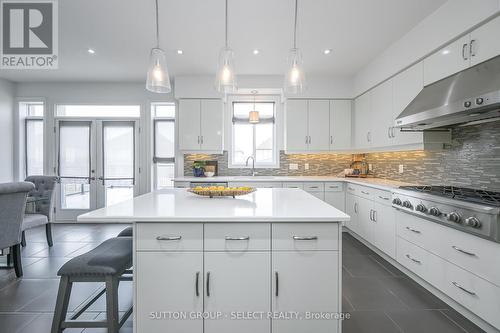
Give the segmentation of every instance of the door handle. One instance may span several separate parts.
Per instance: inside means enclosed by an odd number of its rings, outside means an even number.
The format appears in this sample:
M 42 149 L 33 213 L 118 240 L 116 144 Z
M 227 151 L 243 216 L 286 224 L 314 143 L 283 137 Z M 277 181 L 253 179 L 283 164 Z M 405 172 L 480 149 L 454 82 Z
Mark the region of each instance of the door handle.
M 474 46 L 476 42 L 476 40 L 472 39 L 470 42 L 469 52 L 471 57 L 475 56 L 476 55 L 474 50 Z
M 278 297 L 279 295 L 279 275 L 277 271 L 275 273 L 275 296 Z
M 370 209 L 370 217 L 369 215 L 370 221 L 374 221 L 373 218 L 373 211 L 374 210 Z
M 467 43 L 464 43 L 462 49 L 462 56 L 463 60 L 468 60 L 468 57 L 466 56 L 466 52 L 465 52 L 468 45 Z
M 198 272 L 200 271 L 196 272 L 195 285 L 195 293 L 198 298 L 199 296 L 199 278 L 200 272 Z
M 358 205 L 356 202 L 354 205 L 354 211 L 357 215 L 358 211 Z
M 373 222 L 377 222 L 377 211 L 373 210 Z
M 211 273 L 209 272 L 207 272 L 207 277 L 206 286 L 207 292 L 206 290 L 207 297 L 210 297 L 210 279 Z

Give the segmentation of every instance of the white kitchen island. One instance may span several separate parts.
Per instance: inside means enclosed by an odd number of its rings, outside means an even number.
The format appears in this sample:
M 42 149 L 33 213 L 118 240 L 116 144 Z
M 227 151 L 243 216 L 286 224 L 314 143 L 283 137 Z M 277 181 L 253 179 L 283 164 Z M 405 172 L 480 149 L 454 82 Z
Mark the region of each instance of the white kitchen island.
M 94 223 L 131 222 L 134 226 L 134 327 L 136 333 L 302 333 L 307 332 L 328 333 L 341 332 L 341 258 L 341 222 L 348 221 L 349 216 L 300 189 L 257 189 L 255 193 L 235 198 L 215 198 L 199 197 L 182 189 L 169 189 L 150 193 L 131 200 L 79 216 L 77 221 Z

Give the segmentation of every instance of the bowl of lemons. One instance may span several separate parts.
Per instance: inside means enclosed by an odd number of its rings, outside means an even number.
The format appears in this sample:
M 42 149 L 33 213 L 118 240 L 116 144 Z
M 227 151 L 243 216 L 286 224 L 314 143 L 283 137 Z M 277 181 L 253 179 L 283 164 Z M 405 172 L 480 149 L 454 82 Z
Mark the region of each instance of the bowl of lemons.
M 198 186 L 187 190 L 189 192 L 201 196 L 213 198 L 216 197 L 231 197 L 235 198 L 237 196 L 245 195 L 256 191 L 256 189 L 251 187 L 241 186 L 243 187 L 235 187 L 213 186 L 208 186 L 206 187 Z

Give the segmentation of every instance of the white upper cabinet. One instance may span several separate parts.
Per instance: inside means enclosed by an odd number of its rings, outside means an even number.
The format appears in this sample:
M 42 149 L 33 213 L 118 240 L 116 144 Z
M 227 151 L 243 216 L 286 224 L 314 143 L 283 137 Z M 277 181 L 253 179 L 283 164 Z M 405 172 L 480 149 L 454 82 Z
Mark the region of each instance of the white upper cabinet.
M 374 122 L 371 129 L 372 140 L 371 145 L 374 147 L 385 147 L 392 144 L 392 128 L 394 123 L 393 110 L 393 81 L 391 79 L 374 88 L 372 92 L 371 103 L 371 111 Z
M 286 134 L 286 151 L 306 151 L 308 147 L 308 100 L 292 100 L 288 99 L 286 106 L 286 126 L 285 130 Z
M 368 92 L 358 97 L 355 101 L 354 120 L 354 135 L 353 135 L 355 147 L 356 149 L 360 149 L 369 148 L 371 145 L 372 134 L 371 131 L 372 124 L 371 101 L 371 92 Z
M 470 36 L 470 53 L 471 65 L 473 66 L 496 56 L 500 54 L 500 16 L 473 31 Z
M 352 104 L 352 100 L 332 100 L 330 103 L 330 151 L 346 150 L 351 148 L 351 134 Z
M 439 50 L 428 57 L 424 59 L 424 85 L 428 85 L 469 67 L 469 41 L 470 43 L 469 34 L 463 37 Z
M 329 100 L 308 100 L 308 119 L 309 151 L 328 151 L 330 146 L 330 104 Z
M 218 100 L 185 99 L 179 101 L 179 113 L 178 117 L 179 127 L 179 149 L 182 151 L 223 151 L 223 110 L 222 101 Z
M 351 143 L 351 102 L 348 100 L 291 100 L 287 100 L 286 109 L 285 134 L 286 152 L 325 152 L 350 149 Z
M 394 121 L 423 89 L 423 62 L 419 62 L 394 77 L 393 82 L 394 99 L 393 100 L 393 122 L 392 126 L 394 126 Z M 397 144 L 401 145 L 419 143 L 423 141 L 423 136 L 422 132 L 402 132 L 398 129 L 394 128 L 391 131 L 393 141 Z

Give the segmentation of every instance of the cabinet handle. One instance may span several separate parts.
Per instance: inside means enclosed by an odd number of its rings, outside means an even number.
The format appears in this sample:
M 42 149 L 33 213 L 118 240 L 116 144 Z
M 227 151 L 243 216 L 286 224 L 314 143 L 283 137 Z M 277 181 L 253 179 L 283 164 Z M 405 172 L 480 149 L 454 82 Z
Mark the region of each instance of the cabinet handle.
M 225 236 L 225 240 L 228 241 L 242 241 L 249 240 L 250 238 L 249 236 L 233 237 L 229 236 Z
M 422 232 L 420 231 L 407 226 L 406 229 L 412 232 L 420 234 Z
M 333 144 L 333 136 L 330 136 L 330 144 Z
M 317 189 L 320 187 L 316 186 L 309 186 L 309 188 L 313 189 Z
M 200 136 L 198 136 L 197 139 L 197 143 L 200 144 Z
M 182 238 L 182 236 L 158 236 L 157 235 L 156 240 L 161 241 L 174 241 L 181 240 Z
M 277 271 L 275 273 L 275 296 L 278 297 L 279 295 L 279 275 Z
M 373 210 L 373 222 L 377 222 L 377 211 Z
M 370 209 L 370 212 L 369 215 L 370 213 L 369 217 L 370 221 L 373 221 L 372 216 L 372 212 L 374 211 Z
M 354 188 L 350 187 L 348 187 L 348 190 L 353 191 L 354 191 Z
M 406 257 L 416 263 L 421 264 L 421 261 L 413 258 L 408 254 L 406 254 Z
M 370 193 L 369 192 L 362 191 L 360 192 L 366 195 L 369 195 Z
M 311 144 L 312 140 L 310 135 L 309 138 L 309 144 Z
M 206 291 L 207 297 L 210 297 L 210 279 L 211 273 L 209 272 L 207 272 L 207 276 L 206 287 L 207 290 Z
M 476 296 L 476 293 L 472 291 L 468 290 L 465 288 L 461 286 L 461 285 L 454 281 L 452 281 L 452 284 L 456 287 L 469 294 L 474 296 L 475 294 Z
M 395 127 L 392 127 L 392 137 L 395 138 L 395 129 L 396 131 Z
M 391 127 L 388 127 L 388 138 L 391 138 Z
M 470 42 L 469 52 L 471 57 L 475 56 L 476 55 L 474 50 L 474 46 L 476 42 L 476 40 L 472 39 Z
M 367 132 L 366 139 L 367 137 L 367 142 L 370 142 L 370 135 L 369 137 L 370 132 Z
M 354 211 L 357 215 L 358 211 L 358 205 L 356 202 L 354 205 Z
M 468 45 L 466 42 L 464 45 L 463 43 L 462 52 L 462 56 L 463 60 L 468 60 L 468 58 L 465 51 L 466 51 L 466 49 Z
M 293 236 L 293 239 L 299 241 L 307 241 L 316 240 L 319 238 L 316 236 Z
M 390 198 L 386 197 L 379 196 L 380 199 L 385 200 L 390 200 Z
M 329 186 L 330 189 L 337 189 L 340 187 L 338 186 Z
M 308 136 L 305 136 L 305 144 L 308 144 Z
M 455 250 L 468 255 L 471 256 L 477 256 L 474 253 L 464 250 L 456 246 L 452 246 L 453 250 L 454 248 Z
M 205 137 L 201 136 L 201 144 L 205 143 L 204 142 L 204 138 Z
M 200 271 L 196 272 L 195 285 L 195 293 L 198 298 L 199 296 L 199 278 L 200 272 L 198 272 Z

